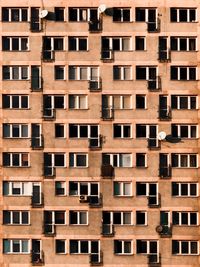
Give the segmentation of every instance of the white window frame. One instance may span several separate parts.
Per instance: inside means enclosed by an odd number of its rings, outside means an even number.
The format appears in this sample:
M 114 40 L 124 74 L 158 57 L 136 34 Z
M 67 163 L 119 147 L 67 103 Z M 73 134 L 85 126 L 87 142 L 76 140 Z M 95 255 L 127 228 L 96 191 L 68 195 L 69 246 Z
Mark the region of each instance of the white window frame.
M 157 8 L 152 8 L 138 7 L 138 9 L 143 10 L 145 10 L 145 20 L 143 21 L 137 21 L 136 19 L 136 22 L 149 22 L 148 17 L 149 10 L 155 10 L 156 12 L 156 19 L 158 16 L 158 12 Z
M 6 109 L 29 109 L 29 95 L 7 95 L 9 97 L 10 101 L 10 107 Z M 13 104 L 13 97 L 15 96 L 16 97 L 17 96 L 19 99 L 19 108 L 13 108 L 12 102 Z M 22 105 L 22 97 L 24 96 L 28 97 L 27 98 L 28 107 L 27 108 L 23 108 Z
M 83 185 L 87 184 L 88 192 L 88 196 L 97 196 L 97 195 L 92 195 L 91 192 L 91 185 L 93 184 L 97 184 L 98 187 L 98 197 L 100 194 L 100 184 L 97 182 L 94 183 L 90 182 L 73 181 L 72 181 L 70 182 L 76 183 L 78 188 L 77 193 L 78 194 L 74 194 L 72 195 L 69 191 L 69 195 L 72 196 L 79 196 L 81 195 L 80 191 L 81 187 L 81 184 L 85 184 Z
M 100 128 L 99 130 L 100 126 L 97 124 L 72 124 L 77 127 L 77 137 L 68 137 L 71 139 L 79 138 L 80 139 L 91 138 L 91 126 L 97 126 L 98 130 L 98 134 L 99 136 Z M 86 137 L 80 137 L 81 127 L 82 126 L 87 126 L 88 136 Z M 70 122 L 69 126 L 69 128 L 71 124 L 72 125 Z
M 150 131 L 150 127 L 152 126 L 156 126 L 156 136 L 158 133 L 158 125 L 154 124 L 137 124 L 136 123 L 136 128 L 137 126 L 138 125 L 138 126 L 142 126 L 146 127 L 146 137 L 135 137 L 140 139 L 145 138 L 149 138 Z
M 57 51 L 55 52 L 60 51 L 65 51 L 65 38 L 62 36 L 44 36 L 44 41 L 45 39 L 46 38 L 51 40 L 51 51 Z M 54 50 L 55 43 L 54 45 L 55 38 L 56 39 L 62 39 L 63 43 L 63 50 Z
M 198 71 L 197 66 L 171 66 L 171 68 L 174 67 L 172 68 L 177 68 L 177 79 L 171 79 L 172 81 L 197 81 L 198 79 Z M 186 75 L 186 79 L 181 79 L 180 75 L 180 71 L 181 67 L 182 69 L 186 69 L 187 73 Z M 193 80 L 190 79 L 190 75 L 189 70 L 191 69 L 195 69 L 195 75 L 196 79 L 195 80 L 191 79 Z M 169 71 L 172 72 L 172 69 Z
M 177 45 L 177 50 L 171 50 L 174 51 L 178 51 L 182 52 L 189 51 L 197 51 L 197 38 L 196 36 L 184 37 L 171 36 L 170 43 L 172 42 L 172 37 L 174 41 L 174 39 L 176 39 Z M 186 50 L 180 50 L 180 43 L 181 39 L 186 39 Z M 189 41 L 190 39 L 194 39 L 195 41 L 195 50 L 190 50 L 189 47 Z
M 114 240 L 114 242 L 117 241 L 117 242 L 121 242 L 122 246 L 122 251 L 121 252 L 115 253 L 115 250 L 114 253 L 116 255 L 132 255 L 133 253 L 133 240 Z M 131 245 L 131 252 L 130 253 L 126 253 L 124 250 L 125 250 L 125 243 L 130 243 Z
M 68 36 L 68 51 L 73 51 L 71 52 L 77 51 L 81 52 L 90 50 L 88 48 L 88 37 L 86 36 Z M 69 46 L 70 38 L 74 38 L 76 42 L 76 49 L 74 50 L 69 50 Z M 86 41 L 86 50 L 79 50 L 79 40 L 82 40 L 80 39 L 85 39 Z
M 132 138 L 132 124 L 124 123 L 125 124 L 115 123 L 113 125 L 113 138 L 116 138 L 119 139 L 117 138 L 124 139 L 122 138 L 127 139 Z M 121 129 L 121 137 L 114 137 L 114 128 L 116 125 L 120 127 Z M 124 137 L 124 128 L 125 126 L 129 126 L 130 128 L 130 136 L 128 137 Z
M 88 96 L 86 95 L 69 95 L 68 102 L 68 107 L 69 105 L 69 103 L 70 99 L 69 101 L 70 96 L 73 96 L 74 100 L 74 105 L 75 107 L 73 108 L 69 107 L 69 109 L 72 110 L 79 110 L 79 109 L 81 110 L 88 109 Z M 85 100 L 85 107 L 83 108 L 81 108 L 80 101 L 81 97 L 83 98 L 84 96 Z
M 55 211 L 50 210 L 46 210 L 44 211 L 51 212 L 52 216 L 52 223 L 50 224 L 55 225 L 66 225 L 66 211 L 64 210 L 55 210 L 57 211 L 53 210 Z M 55 215 L 56 212 L 64 212 L 64 223 L 62 224 L 56 223 L 55 220 L 56 216 Z
M 177 213 L 179 218 L 178 217 L 178 222 L 175 224 L 173 225 L 178 226 L 198 226 L 199 224 L 199 213 L 194 211 L 172 211 Z M 191 219 L 190 215 L 193 213 L 197 214 L 196 215 L 196 224 L 191 224 Z M 185 225 L 182 221 L 182 215 L 183 213 L 186 214 L 188 223 L 186 224 Z M 172 214 L 173 216 L 173 213 Z
M 17 138 L 24 138 L 22 139 L 27 138 L 31 137 L 29 135 L 30 129 L 28 128 L 30 128 L 28 124 L 19 124 L 15 123 L 11 124 L 3 123 L 3 130 L 5 125 L 9 126 L 9 136 L 5 137 L 2 138 L 15 138 L 19 139 Z M 16 125 L 14 126 L 18 125 L 19 129 L 19 135 L 18 137 L 14 137 L 12 136 L 13 130 L 13 126 Z M 27 131 L 28 135 L 24 137 L 22 135 L 22 128 L 23 126 L 27 126 Z
M 171 254 L 174 255 L 199 255 L 199 241 L 195 240 L 172 240 L 172 242 L 174 241 L 178 242 L 179 246 L 179 252 L 177 253 Z M 187 242 L 188 244 L 188 248 L 189 252 L 187 253 L 182 253 L 182 249 L 181 246 L 182 242 Z M 191 253 L 191 244 L 192 242 L 196 242 L 197 244 L 197 254 L 195 253 Z
M 111 211 L 109 212 L 110 214 L 110 223 L 114 225 L 118 226 L 122 225 L 120 226 L 127 225 L 133 225 L 133 212 L 131 211 Z M 114 214 L 116 213 L 120 213 L 121 223 L 119 224 L 115 224 L 114 221 Z M 125 217 L 124 219 L 125 214 L 129 214 L 131 222 L 129 223 L 125 223 Z
M 5 253 L 4 251 L 4 254 L 29 254 L 30 252 L 30 240 L 26 239 L 3 239 L 3 241 L 6 240 L 8 240 L 10 244 L 10 250 L 12 251 Z M 18 252 L 13 252 L 13 245 L 14 241 L 18 241 L 19 243 L 20 251 Z M 22 249 L 23 246 L 22 245 L 23 241 L 27 241 L 28 252 L 27 250 L 27 252 L 23 252 Z
M 136 210 L 135 217 L 135 225 L 138 226 L 147 226 L 148 224 L 148 215 L 147 211 L 141 210 Z M 145 214 L 145 220 L 144 224 L 137 224 L 137 213 L 141 213 Z
M 146 42 L 147 44 L 146 40 L 146 36 L 141 36 L 137 35 L 136 37 L 135 35 L 135 45 L 134 43 L 135 47 L 135 51 L 145 51 L 147 50 L 147 47 Z M 137 50 L 139 49 L 136 50 L 136 40 L 137 38 L 141 38 L 142 39 L 143 37 L 144 43 L 144 50 Z
M 180 10 L 187 10 L 187 21 L 185 23 L 192 23 L 197 22 L 197 9 L 195 8 L 173 8 L 176 10 L 177 16 L 177 20 L 176 22 L 184 23 L 183 21 L 180 21 Z M 196 17 L 195 21 L 191 21 L 189 20 L 190 14 L 189 15 L 190 11 L 191 10 L 195 10 L 195 19 Z M 170 11 L 171 13 L 171 10 Z
M 83 153 L 85 152 L 81 153 L 77 152 L 73 153 L 74 152 L 70 153 L 69 158 L 71 154 L 73 157 L 74 166 L 68 166 L 71 168 L 88 168 L 88 153 Z M 80 155 L 84 155 L 86 158 L 86 166 L 77 166 L 77 156 L 79 156 Z
M 114 167 L 118 167 L 129 168 L 133 166 L 132 159 L 132 154 L 130 153 L 116 153 L 108 154 L 110 153 L 106 153 L 104 154 L 110 157 L 110 165 L 112 165 Z M 120 166 L 120 161 L 123 161 L 123 157 L 126 156 L 129 155 L 130 159 L 130 165 L 128 166 Z M 117 166 L 114 166 L 114 156 L 118 157 L 117 158 Z
M 30 153 L 24 152 L 6 152 L 4 153 L 9 154 L 10 160 L 10 165 L 8 166 L 3 166 L 6 167 L 11 167 L 16 168 L 20 167 L 23 168 L 30 167 Z M 28 156 L 28 164 L 27 166 L 23 166 L 22 163 L 22 156 L 23 154 L 27 154 Z M 19 156 L 19 165 L 17 166 L 18 165 L 13 165 L 13 156 L 14 154 L 18 154 Z
M 145 67 L 146 71 L 146 76 L 145 80 L 149 81 L 150 80 L 151 80 L 149 73 L 150 73 L 149 69 L 151 68 L 155 68 L 156 70 L 156 77 L 158 77 L 158 66 L 153 65 L 151 66 L 145 66 L 140 65 L 136 66 L 136 68 L 140 69 L 138 68 L 144 69 Z M 140 81 L 141 80 L 142 82 L 143 79 L 137 79 L 135 80 Z
M 64 181 L 56 181 L 55 184 L 55 191 L 56 189 L 56 183 L 59 183 L 63 186 L 60 188 L 64 189 L 64 194 L 56 194 L 56 196 L 66 196 L 67 194 L 66 186 L 66 182 Z
M 90 20 L 90 10 L 96 9 L 94 8 L 83 8 L 75 7 L 71 7 L 69 8 L 76 9 L 77 11 L 77 19 L 78 20 L 74 21 L 69 20 L 69 16 L 68 18 L 69 22 L 89 22 Z M 82 19 L 80 17 L 81 10 L 84 11 L 85 15 L 85 19 L 80 20 Z M 68 12 L 69 14 L 69 9 Z M 99 11 L 98 14 L 99 16 Z
M 16 36 L 9 37 L 11 36 L 2 36 L 2 42 L 4 37 L 5 38 L 9 39 L 9 49 L 7 50 L 2 50 L 5 51 L 15 51 L 13 52 L 22 51 L 29 51 L 29 44 L 30 46 L 29 41 L 29 37 L 25 36 L 21 37 L 23 36 L 20 37 Z M 19 49 L 17 50 L 13 50 L 12 45 L 12 39 L 18 39 L 19 43 Z M 27 49 L 23 50 L 25 49 L 22 49 L 22 39 L 27 39 Z
M 156 242 L 157 244 L 157 253 L 155 253 L 155 255 L 158 254 L 159 250 L 159 241 L 157 240 L 152 240 L 154 239 L 150 240 L 144 240 L 143 239 L 139 240 L 136 240 L 136 245 L 137 243 L 137 241 L 139 241 L 146 242 L 147 246 L 146 245 L 147 251 L 144 253 L 138 253 L 136 254 L 148 255 L 152 254 L 150 251 L 150 243 L 152 242 Z
M 136 168 L 144 168 L 148 167 L 147 164 L 147 153 L 136 153 L 135 155 L 136 163 L 137 165 L 137 155 L 140 155 L 138 154 L 143 155 L 144 155 L 144 158 L 145 162 L 144 166 L 137 166 L 136 164 Z
M 15 210 L 9 211 L 11 210 L 3 210 L 6 212 L 10 213 L 10 223 L 4 224 L 7 225 L 29 225 L 30 223 L 30 211 L 26 210 L 21 211 Z M 25 212 L 29 213 L 28 214 L 28 223 L 23 223 L 22 216 L 22 214 Z M 19 213 L 19 223 L 14 223 L 13 220 L 13 213 Z
M 55 98 L 58 97 L 63 97 L 63 100 L 64 104 L 63 108 L 58 108 L 61 109 L 66 109 L 66 96 L 64 95 L 44 95 L 50 97 L 51 99 L 51 107 L 49 108 L 54 109 L 55 109 Z M 57 107 L 56 109 L 58 109 Z
M 69 71 L 68 74 L 70 76 L 69 72 L 71 71 L 69 70 L 73 68 L 75 72 L 75 78 L 73 79 L 68 79 L 71 81 L 90 81 L 92 78 L 92 70 L 95 69 L 96 69 L 97 73 L 97 77 L 96 78 L 100 77 L 100 71 L 99 66 L 83 66 L 85 65 L 79 66 L 69 65 L 68 68 Z M 87 75 L 86 79 L 83 79 L 81 76 L 81 69 L 87 69 Z
M 63 65 L 55 65 L 54 68 L 55 76 L 54 74 L 55 80 L 56 81 L 61 81 L 66 80 L 66 67 Z M 60 79 L 56 78 L 56 68 L 62 68 L 64 73 L 64 75 L 63 79 Z
M 65 255 L 67 252 L 66 244 L 66 240 L 64 239 L 55 239 L 55 253 L 59 255 L 62 254 L 60 255 Z M 61 240 L 64 241 L 65 245 L 64 247 L 65 251 L 63 252 L 56 252 L 56 242 L 57 240 Z
M 116 20 L 118 21 L 113 20 L 113 22 L 124 22 L 125 23 L 132 22 L 132 17 L 131 8 L 126 8 L 116 7 L 116 8 L 119 12 L 119 9 L 121 14 L 120 15 L 120 20 Z M 130 12 L 130 20 L 128 21 L 124 21 L 123 16 L 124 18 L 123 11 L 125 10 L 129 10 Z
M 70 217 L 70 212 L 78 213 L 77 214 L 77 222 L 72 224 L 72 223 L 69 222 L 70 225 L 88 225 L 89 221 L 88 219 L 89 217 L 88 211 L 82 210 L 76 211 L 78 210 L 71 210 L 69 211 L 69 215 Z M 85 213 L 86 215 L 86 223 L 81 223 L 81 213 Z
M 133 79 L 132 70 L 132 66 L 128 65 L 122 66 L 118 65 L 114 65 L 113 68 L 113 80 L 116 81 L 131 81 Z M 115 79 L 114 78 L 114 68 L 118 68 L 120 73 L 119 76 L 119 78 Z M 130 73 L 130 77 L 128 80 L 125 75 L 126 75 L 126 69 L 129 69 Z
M 9 17 L 8 21 L 3 21 L 4 23 L 7 22 L 17 22 L 15 23 L 20 22 L 25 22 L 25 23 L 29 21 L 29 8 L 12 7 L 6 7 L 4 8 L 8 9 L 9 13 Z M 19 11 L 19 21 L 13 21 L 12 19 L 11 10 L 14 9 L 18 9 Z M 22 21 L 22 11 L 23 9 L 27 10 L 27 21 Z
M 4 81 L 8 81 L 11 80 L 16 81 L 20 80 L 25 81 L 30 79 L 29 66 L 13 66 L 3 65 L 2 68 L 9 68 L 9 71 L 10 75 L 9 79 L 7 79 L 3 78 Z M 13 70 L 14 68 L 18 68 L 19 75 L 17 79 L 16 80 L 13 76 Z M 22 75 L 22 70 L 25 69 L 27 70 L 27 77 L 24 79 Z
M 51 156 L 52 166 L 48 166 L 50 167 L 52 167 L 61 168 L 66 167 L 66 153 L 49 153 Z M 64 155 L 64 166 L 59 166 L 55 165 L 55 156 L 57 155 Z
M 4 194 L 4 196 L 31 196 L 32 194 L 32 188 L 34 183 L 30 182 L 11 181 L 5 181 L 3 182 L 8 184 L 8 194 Z M 13 189 L 14 188 L 19 188 L 20 192 L 19 194 L 14 194 L 12 193 Z M 41 184 L 39 182 L 39 184 L 41 188 Z
M 100 240 L 82 240 L 72 239 L 71 241 L 77 241 L 78 243 L 78 252 L 74 253 L 72 253 L 70 252 L 71 255 L 83 254 L 88 255 L 88 254 L 92 254 L 91 247 L 91 243 L 94 241 L 94 242 L 98 242 L 99 253 L 100 251 Z M 82 241 L 84 242 L 88 242 L 88 252 L 86 253 L 81 252 L 81 243 Z M 69 245 L 70 247 L 70 239 L 69 241 Z
M 179 153 L 181 154 L 177 153 L 172 153 L 172 155 L 174 155 L 178 156 L 178 166 L 172 168 L 198 168 L 198 158 L 198 154 L 193 153 L 189 154 Z M 190 165 L 190 157 L 192 156 L 196 156 L 196 163 L 197 165 L 195 167 L 191 166 Z M 183 156 L 187 156 L 187 166 L 181 166 L 181 157 Z
M 178 195 L 172 195 L 172 197 L 198 197 L 199 195 L 199 187 L 198 183 L 193 182 L 195 183 L 193 183 L 189 182 L 190 183 L 179 182 L 175 182 L 178 186 Z M 182 185 L 187 185 L 188 190 L 186 191 L 188 191 L 188 195 L 182 194 L 181 184 Z M 190 185 L 194 185 L 195 184 L 196 186 L 196 195 L 191 195 L 191 189 Z
M 178 136 L 181 136 L 179 137 L 186 139 L 184 138 L 188 139 L 191 138 L 189 139 L 194 139 L 198 138 L 198 125 L 192 124 L 194 125 L 189 124 L 191 125 L 181 124 L 172 124 L 177 127 Z M 187 127 L 188 129 L 188 136 L 186 137 L 182 137 L 181 134 L 181 127 Z M 196 136 L 194 137 L 191 136 L 191 127 L 196 127 Z
M 106 95 L 108 98 L 108 102 L 109 106 L 116 110 L 131 110 L 132 108 L 132 97 L 131 95 Z M 130 98 L 130 108 L 124 108 L 124 97 L 128 97 L 127 96 Z M 114 105 L 114 98 L 116 97 L 120 97 L 120 107 L 118 108 L 117 109 Z
M 122 51 L 120 52 L 124 51 L 124 52 L 128 51 L 132 51 L 133 47 L 132 49 L 132 37 L 130 36 L 119 36 L 121 37 L 115 36 L 112 37 L 108 36 L 104 36 L 101 38 L 106 39 L 110 40 L 109 41 L 109 49 L 114 51 L 117 52 Z M 113 40 L 119 40 L 119 50 L 114 50 L 113 47 Z M 128 49 L 124 49 L 124 40 L 128 40 L 129 42 Z
M 137 197 L 141 197 L 146 196 L 146 197 L 151 196 L 150 193 L 150 185 L 152 184 L 156 184 L 156 191 L 158 196 L 159 192 L 158 194 L 159 190 L 158 183 L 154 182 L 156 183 L 153 183 L 149 182 L 151 183 L 147 182 L 138 182 L 138 184 L 145 184 L 146 186 L 146 195 L 138 195 L 136 190 L 136 195 Z
M 182 110 L 182 108 L 180 108 L 180 98 L 185 97 L 183 98 L 187 97 L 188 101 L 187 100 L 188 104 L 188 108 L 186 109 L 191 110 L 189 109 L 194 110 L 198 109 L 198 103 L 197 105 L 198 99 L 199 98 L 195 95 L 193 96 L 181 95 L 177 95 L 173 96 L 173 95 L 171 96 L 176 97 L 177 107 L 178 110 Z M 192 109 L 191 106 L 191 97 L 195 97 L 196 99 L 196 109 Z
M 127 182 L 123 181 L 124 182 L 119 181 L 115 181 L 114 183 L 113 181 L 113 196 L 118 197 L 128 197 L 133 196 L 132 187 L 132 182 L 128 182 L 127 180 Z M 116 195 L 114 189 L 115 184 L 118 184 L 119 190 L 119 195 Z M 125 194 L 125 185 L 129 185 L 130 189 L 130 194 Z

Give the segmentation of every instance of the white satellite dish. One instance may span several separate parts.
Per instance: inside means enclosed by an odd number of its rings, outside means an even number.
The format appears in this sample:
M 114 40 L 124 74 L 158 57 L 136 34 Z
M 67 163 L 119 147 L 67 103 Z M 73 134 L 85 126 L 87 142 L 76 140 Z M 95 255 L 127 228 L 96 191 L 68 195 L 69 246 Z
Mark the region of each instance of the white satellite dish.
M 39 14 L 39 18 L 41 18 L 41 19 L 46 17 L 48 14 L 48 10 L 41 10 Z
M 163 130 L 162 132 L 159 132 L 158 135 L 158 140 L 164 140 L 166 138 L 166 134 Z
M 101 4 L 98 8 L 98 12 L 101 13 L 103 13 L 106 9 L 107 8 L 105 4 Z

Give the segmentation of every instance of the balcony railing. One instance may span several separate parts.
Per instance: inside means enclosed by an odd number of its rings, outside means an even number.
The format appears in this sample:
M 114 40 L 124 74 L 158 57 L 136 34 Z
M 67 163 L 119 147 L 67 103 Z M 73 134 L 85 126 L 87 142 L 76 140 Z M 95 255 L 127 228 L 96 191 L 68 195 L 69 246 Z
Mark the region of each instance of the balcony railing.
M 147 82 L 147 86 L 149 91 L 157 91 L 161 89 L 161 80 L 160 76 L 155 77 L 157 78 L 152 78 L 152 79 L 150 78 Z
M 31 90 L 34 92 L 38 92 L 42 90 L 42 77 L 38 76 L 31 76 Z
M 94 266 L 97 265 L 102 265 L 103 263 L 103 252 L 101 251 L 97 253 L 91 253 L 90 256 L 90 265 Z
M 159 177 L 162 178 L 171 178 L 172 173 L 172 169 L 171 165 L 169 165 L 165 167 L 164 166 L 160 166 L 159 169 Z
M 105 236 L 111 237 L 114 236 L 115 232 L 114 231 L 114 225 L 112 224 L 102 224 L 102 235 Z
M 149 254 L 148 255 L 148 262 L 149 266 L 157 266 L 157 267 L 161 266 L 161 255 L 158 253 L 151 253 Z
M 32 250 L 31 253 L 31 262 L 33 266 L 40 266 L 44 265 L 44 252 L 42 251 L 36 251 Z
M 44 108 L 43 111 L 43 118 L 46 120 L 55 120 L 56 116 L 56 109 L 52 108 Z
M 157 208 L 161 206 L 161 196 L 159 192 L 158 194 L 154 195 L 149 195 L 148 198 L 148 206 L 151 208 Z
M 101 168 L 101 176 L 104 178 L 113 178 L 114 176 L 114 167 L 111 165 L 102 165 Z
M 55 60 L 55 51 L 49 50 L 43 50 L 42 53 L 42 60 L 46 62 L 51 62 Z
M 168 225 L 160 224 L 162 225 L 158 225 L 156 228 L 156 232 L 158 232 L 161 237 L 168 237 L 166 238 L 172 237 L 172 224 Z
M 45 223 L 44 226 L 44 235 L 47 236 L 55 236 L 56 234 L 56 226 L 53 224 L 49 223 Z
M 114 118 L 114 109 L 111 107 L 102 107 L 102 119 L 105 120 L 113 120 Z
M 149 20 L 147 23 L 147 31 L 153 33 L 161 32 L 160 31 L 160 20 L 158 17 L 156 20 L 151 22 Z
M 102 20 L 100 19 L 98 20 L 93 20 L 89 21 L 88 25 L 89 23 L 89 32 L 93 33 L 97 32 L 101 32 L 102 30 Z
M 44 136 L 42 134 L 38 137 L 31 137 L 31 148 L 34 149 L 43 149 L 44 147 Z
M 154 137 L 156 138 L 149 138 L 147 139 L 148 147 L 150 150 L 156 149 L 160 149 L 161 145 L 160 139 L 159 141 L 158 138 Z
M 38 193 L 40 194 L 33 194 L 31 197 L 31 206 L 35 208 L 40 207 L 42 207 L 44 204 L 44 194 L 42 193 Z
M 99 196 L 88 196 L 88 202 L 90 207 L 102 207 L 103 201 L 103 197 L 101 193 Z
M 171 59 L 171 53 L 169 49 L 163 50 L 164 49 L 159 49 L 158 56 L 158 60 L 161 62 L 169 62 Z
M 101 60 L 106 61 L 104 62 L 109 62 L 113 60 L 114 60 L 114 51 L 110 49 L 103 49 L 101 52 Z
M 89 148 L 92 150 L 101 149 L 102 147 L 102 136 L 100 135 L 97 137 L 91 137 L 87 140 L 89 140 Z
M 56 173 L 56 171 L 55 167 L 51 166 L 44 166 L 44 176 L 46 177 L 50 177 L 48 178 L 52 177 L 55 177 Z
M 90 79 L 88 85 L 89 83 L 89 88 L 90 92 L 97 92 L 101 91 L 102 87 L 102 82 L 100 77 L 95 77 L 97 78 L 92 78 Z
M 167 106 L 168 107 L 164 108 L 159 107 L 159 119 L 162 120 L 171 120 L 172 116 L 171 111 L 171 107 Z

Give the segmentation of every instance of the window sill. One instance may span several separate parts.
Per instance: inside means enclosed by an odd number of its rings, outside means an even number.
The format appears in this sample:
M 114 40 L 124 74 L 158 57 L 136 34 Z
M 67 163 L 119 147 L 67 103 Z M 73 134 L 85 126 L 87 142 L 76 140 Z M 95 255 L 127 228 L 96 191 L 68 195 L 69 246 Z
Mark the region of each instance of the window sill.
M 4 168 L 30 168 L 32 166 L 1 166 Z
M 113 195 L 114 198 L 122 198 L 120 197 L 125 198 L 131 198 L 129 199 L 133 198 L 133 195 L 129 196 L 131 195 Z
M 31 52 L 31 50 L 2 50 L 2 52 L 15 52 L 13 53 L 20 52 Z

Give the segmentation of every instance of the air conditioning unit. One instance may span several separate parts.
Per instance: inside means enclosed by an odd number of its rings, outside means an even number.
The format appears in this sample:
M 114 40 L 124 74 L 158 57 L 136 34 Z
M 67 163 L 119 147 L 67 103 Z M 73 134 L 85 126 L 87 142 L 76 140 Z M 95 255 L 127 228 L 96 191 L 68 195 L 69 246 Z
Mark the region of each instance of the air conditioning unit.
M 80 195 L 79 199 L 80 203 L 87 203 L 88 201 L 88 196 L 86 195 Z

